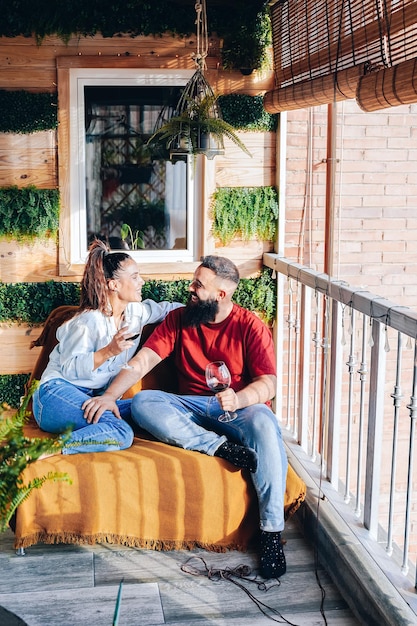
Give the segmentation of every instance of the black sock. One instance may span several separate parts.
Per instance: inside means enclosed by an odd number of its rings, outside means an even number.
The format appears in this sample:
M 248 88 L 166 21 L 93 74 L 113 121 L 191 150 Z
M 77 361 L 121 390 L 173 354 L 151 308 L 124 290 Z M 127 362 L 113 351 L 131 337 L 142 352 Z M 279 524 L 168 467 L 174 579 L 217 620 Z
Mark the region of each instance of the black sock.
M 281 532 L 273 532 L 261 531 L 260 546 L 260 574 L 264 579 L 278 578 L 286 573 L 286 562 L 281 539 Z
M 232 442 L 226 441 L 215 451 L 214 456 L 222 458 L 228 461 L 234 465 L 243 469 L 248 469 L 252 472 L 255 472 L 257 468 L 257 456 L 255 451 L 251 449 Z

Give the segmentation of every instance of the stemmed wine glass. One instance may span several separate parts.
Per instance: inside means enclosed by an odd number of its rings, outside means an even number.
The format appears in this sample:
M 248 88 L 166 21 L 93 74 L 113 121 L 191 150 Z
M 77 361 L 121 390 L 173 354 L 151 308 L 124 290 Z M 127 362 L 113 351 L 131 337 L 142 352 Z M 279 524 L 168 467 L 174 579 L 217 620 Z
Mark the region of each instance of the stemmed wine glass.
M 132 320 L 131 313 L 125 310 L 120 328 L 122 329 L 129 328 L 131 324 Z M 132 366 L 128 366 L 128 349 L 126 349 L 125 352 L 125 361 L 123 365 L 120 367 L 123 369 L 133 369 Z M 128 337 L 125 339 L 132 339 L 135 337 Z
M 230 387 L 231 381 L 231 375 L 227 366 L 224 361 L 215 361 L 208 364 L 205 371 L 207 385 L 213 392 L 217 393 Z M 238 415 L 234 412 L 230 412 L 226 410 L 218 419 L 222 422 L 229 422 L 235 419 Z

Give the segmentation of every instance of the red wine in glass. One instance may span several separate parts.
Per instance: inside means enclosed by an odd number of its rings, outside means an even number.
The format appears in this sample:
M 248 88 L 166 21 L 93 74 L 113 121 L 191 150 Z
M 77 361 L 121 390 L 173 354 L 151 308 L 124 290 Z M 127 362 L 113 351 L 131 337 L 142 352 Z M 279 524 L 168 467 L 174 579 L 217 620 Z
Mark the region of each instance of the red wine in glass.
M 231 376 L 226 364 L 222 361 L 217 361 L 207 364 L 205 373 L 207 385 L 215 394 L 228 388 L 231 383 Z M 225 411 L 218 419 L 222 422 L 228 422 L 234 420 L 238 415 L 234 412 Z

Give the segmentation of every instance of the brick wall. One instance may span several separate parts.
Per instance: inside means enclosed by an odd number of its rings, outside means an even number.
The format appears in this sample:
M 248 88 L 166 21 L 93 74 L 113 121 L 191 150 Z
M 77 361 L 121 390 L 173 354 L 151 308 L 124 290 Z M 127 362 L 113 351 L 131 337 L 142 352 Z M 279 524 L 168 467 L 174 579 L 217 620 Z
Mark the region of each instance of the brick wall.
M 417 309 L 417 103 L 369 113 L 362 112 L 354 100 L 337 103 L 335 197 L 333 243 L 334 255 L 333 276 L 345 280 L 351 285 L 362 287 L 404 305 Z M 285 256 L 322 271 L 324 266 L 324 247 L 326 202 L 327 106 L 288 112 L 287 146 L 286 232 Z

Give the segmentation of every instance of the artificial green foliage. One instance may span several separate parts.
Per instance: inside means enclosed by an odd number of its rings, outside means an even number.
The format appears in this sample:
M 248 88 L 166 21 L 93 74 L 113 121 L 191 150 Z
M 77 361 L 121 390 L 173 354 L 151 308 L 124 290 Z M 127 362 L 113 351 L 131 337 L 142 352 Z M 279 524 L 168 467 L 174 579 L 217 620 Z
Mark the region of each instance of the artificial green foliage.
M 0 90 L 0 132 L 21 133 L 31 133 L 42 130 L 50 130 L 57 128 L 57 110 L 55 94 L 40 94 L 22 91 L 6 91 Z M 224 121 L 237 130 L 246 130 L 262 132 L 276 131 L 278 115 L 267 113 L 263 108 L 263 96 L 252 96 L 245 94 L 228 94 L 219 96 L 218 100 Z
M 142 299 L 150 299 L 159 302 L 164 301 L 179 302 L 184 304 L 188 301 L 190 280 L 181 279 L 179 280 L 166 281 L 158 280 L 150 280 L 146 281 L 142 288 Z
M 228 245 L 234 237 L 239 237 L 246 241 L 253 239 L 264 240 L 273 240 L 277 231 L 278 208 L 278 196 L 275 187 L 266 186 L 264 187 L 236 187 L 232 188 L 226 187 L 217 189 L 213 194 L 211 207 L 213 223 L 213 236 L 224 245 Z
M 241 306 L 257 313 L 266 324 L 270 325 L 273 323 L 276 313 L 276 304 L 277 294 L 276 281 L 272 276 L 272 271 L 265 267 L 261 272 L 259 276 L 252 278 L 241 279 L 234 295 L 233 300 Z
M 10 374 L 8 375 L 0 375 L 0 403 L 5 403 L 13 408 L 19 407 L 22 396 L 24 396 L 26 387 L 30 376 L 29 374 Z
M 20 188 L 16 186 L 0 187 L 0 237 L 22 241 L 29 241 L 34 239 L 56 237 L 59 220 L 59 191 L 55 189 L 38 189 L 34 186 Z
M 43 324 L 49 314 L 57 307 L 63 305 L 79 305 L 80 299 L 80 283 L 72 283 L 48 281 L 43 283 L 0 283 L 0 322 L 15 323 L 25 323 L 29 325 Z M 147 280 L 142 287 L 142 299 L 151 299 L 158 302 L 165 300 L 186 303 L 188 299 L 190 280 L 186 279 L 178 280 Z M 253 290 L 252 283 L 262 278 L 247 279 L 241 278 L 236 302 L 254 311 L 258 310 L 251 299 L 244 296 L 246 289 Z M 263 278 L 261 289 L 268 289 Z M 267 319 L 272 321 L 273 315 Z M 264 310 L 263 303 L 260 312 Z
M 265 3 L 261 7 L 256 1 L 238 7 L 229 23 L 228 31 L 225 36 L 222 52 L 222 63 L 224 68 L 248 70 L 259 69 L 269 65 L 267 50 L 272 41 L 270 17 Z
M 57 98 L 56 94 L 46 93 L 33 93 L 21 90 L 17 91 L 12 91 L 0 90 L 0 132 L 5 133 L 30 133 L 54 129 L 57 127 Z
M 0 283 L 0 322 L 10 322 L 25 323 L 31 325 L 43 323 L 46 319 L 52 310 L 61 305 L 78 305 L 80 301 L 80 285 L 77 283 L 48 281 L 41 283 Z
M 241 130 L 264 132 L 276 131 L 278 115 L 266 112 L 263 106 L 263 96 L 252 96 L 244 94 L 230 94 L 219 96 L 218 103 L 221 109 L 222 116 L 224 120 L 236 129 Z
M 30 415 L 27 409 L 28 403 L 33 392 L 36 387 L 36 382 L 31 388 L 15 415 L 11 417 L 4 417 L 4 411 L 7 407 L 0 405 L 0 532 L 7 530 L 10 521 L 16 509 L 30 494 L 33 490 L 39 488 L 48 480 L 64 480 L 71 483 L 69 475 L 59 472 L 50 472 L 25 483 L 22 474 L 27 467 L 38 459 L 41 455 L 59 452 L 62 448 L 65 438 L 61 437 L 55 438 L 30 438 L 25 436 L 23 429 Z
M 28 36 L 35 35 L 39 44 L 46 35 L 58 35 L 66 42 L 71 35 L 93 36 L 99 32 L 105 37 L 111 37 L 123 33 L 133 36 L 144 35 L 160 35 L 167 33 L 182 35 L 195 35 L 196 29 L 195 23 L 196 15 L 193 3 L 160 0 L 156 2 L 145 0 L 128 0 L 121 2 L 114 0 L 62 0 L 58 3 L 42 2 L 32 6 L 26 0 L 0 1 L 0 36 L 13 37 L 20 35 Z M 228 10 L 233 12 L 233 19 L 225 19 L 225 6 L 221 3 L 207 3 L 207 21 L 210 32 L 214 32 L 224 39 L 224 62 L 228 68 L 236 68 L 247 67 L 247 63 L 251 63 L 251 67 L 261 67 L 264 59 L 265 23 L 268 12 L 267 3 L 263 0 L 239 0 L 232 9 L 228 6 Z

